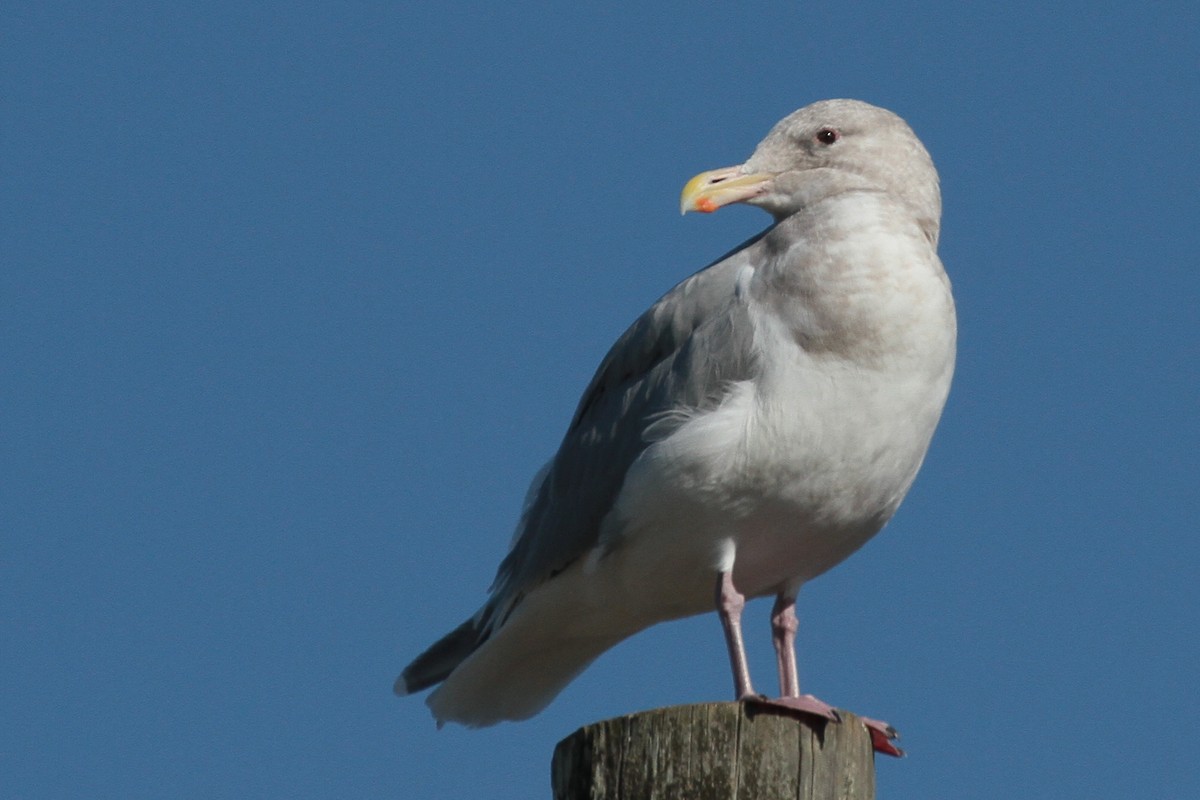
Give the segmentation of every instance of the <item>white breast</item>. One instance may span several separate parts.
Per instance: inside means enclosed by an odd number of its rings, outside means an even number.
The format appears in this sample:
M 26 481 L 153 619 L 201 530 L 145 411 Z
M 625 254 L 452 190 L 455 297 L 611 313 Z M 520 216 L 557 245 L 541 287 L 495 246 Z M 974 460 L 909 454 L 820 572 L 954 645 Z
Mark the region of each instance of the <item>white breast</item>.
M 946 397 L 953 365 L 955 325 L 948 283 L 928 244 L 918 233 L 886 231 L 872 209 L 858 209 L 842 220 L 856 235 L 839 238 L 836 226 L 825 231 L 828 246 L 817 255 L 806 243 L 754 271 L 738 288 L 749 303 L 761 370 L 753 379 L 727 386 L 721 404 L 702 414 L 680 409 L 681 425 L 645 451 L 631 469 L 605 529 L 606 548 L 629 549 L 630 582 L 651 578 L 680 587 L 697 582 L 701 589 L 689 593 L 699 612 L 712 602 L 707 576 L 733 562 L 735 584 L 748 595 L 767 594 L 814 577 L 845 559 L 883 526 L 895 511 L 918 471 Z

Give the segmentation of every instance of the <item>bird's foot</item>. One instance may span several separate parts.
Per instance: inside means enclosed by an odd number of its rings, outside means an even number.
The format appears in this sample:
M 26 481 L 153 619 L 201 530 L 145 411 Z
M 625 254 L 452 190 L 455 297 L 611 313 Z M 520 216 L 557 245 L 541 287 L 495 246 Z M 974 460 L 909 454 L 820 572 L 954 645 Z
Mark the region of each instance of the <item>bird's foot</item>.
M 896 757 L 903 757 L 905 752 L 893 742 L 899 738 L 899 734 L 894 727 L 888 723 L 864 717 L 859 717 L 860 721 L 863 723 L 871 737 L 874 751 Z
M 760 695 L 750 695 L 739 699 L 760 706 L 782 709 L 787 711 L 814 715 L 831 721 L 840 722 L 841 718 L 836 709 L 812 695 L 803 695 L 796 697 L 786 697 L 770 698 Z M 871 737 L 873 749 L 877 752 L 896 757 L 904 757 L 904 752 L 894 742 L 900 737 L 895 728 L 888 723 L 864 717 L 857 717 L 864 726 Z
M 809 714 L 836 722 L 840 721 L 840 717 L 835 709 L 812 695 L 790 696 L 771 698 L 759 695 L 741 698 L 745 701 L 764 706 L 781 708 L 793 712 Z

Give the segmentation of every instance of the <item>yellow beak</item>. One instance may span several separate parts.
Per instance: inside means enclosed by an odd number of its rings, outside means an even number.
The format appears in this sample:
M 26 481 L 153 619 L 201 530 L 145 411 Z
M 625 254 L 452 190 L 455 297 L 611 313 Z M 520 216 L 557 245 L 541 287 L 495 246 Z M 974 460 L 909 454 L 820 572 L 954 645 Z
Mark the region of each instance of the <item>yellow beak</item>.
M 700 173 L 687 182 L 681 194 L 680 207 L 681 215 L 691 211 L 710 213 L 728 204 L 744 201 L 762 193 L 774 176 L 768 173 L 742 174 L 742 166 L 735 166 Z

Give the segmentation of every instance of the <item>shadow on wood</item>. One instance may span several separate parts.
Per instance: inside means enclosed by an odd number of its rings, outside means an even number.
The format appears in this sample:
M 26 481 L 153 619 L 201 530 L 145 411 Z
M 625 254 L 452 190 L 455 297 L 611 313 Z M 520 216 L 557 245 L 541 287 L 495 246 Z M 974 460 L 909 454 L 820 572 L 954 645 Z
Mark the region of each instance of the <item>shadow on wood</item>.
M 728 702 L 663 708 L 599 722 L 580 729 L 557 744 L 552 764 L 554 800 L 841 800 L 873 800 L 875 792 L 873 751 L 870 736 L 856 717 L 843 711 L 840 723 L 748 704 Z

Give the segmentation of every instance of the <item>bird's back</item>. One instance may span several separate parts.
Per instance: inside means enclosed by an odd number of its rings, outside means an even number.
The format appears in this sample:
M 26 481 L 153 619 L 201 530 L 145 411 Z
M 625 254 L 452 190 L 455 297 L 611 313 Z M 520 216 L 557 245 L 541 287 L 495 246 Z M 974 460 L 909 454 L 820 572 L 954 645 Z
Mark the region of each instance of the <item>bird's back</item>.
M 779 121 L 744 164 L 701 173 L 684 186 L 681 209 L 711 211 L 734 202 L 758 206 L 775 217 L 776 225 L 720 261 L 679 284 L 643 314 L 613 346 L 584 394 L 556 455 L 534 481 L 513 543 L 483 609 L 409 665 L 396 686 L 402 694 L 445 680 L 427 700 L 436 717 L 477 725 L 532 715 L 604 650 L 650 624 L 712 608 L 715 588 L 740 697 L 752 695 L 741 641 L 730 635 L 739 596 L 778 593 L 777 606 L 789 614 L 800 584 L 840 562 L 884 526 L 904 497 L 924 457 L 948 391 L 954 361 L 955 315 L 948 281 L 936 254 L 941 208 L 937 173 L 923 145 L 899 116 L 860 101 L 832 100 L 812 104 Z M 795 667 L 786 665 L 790 642 L 779 653 L 781 678 Z

